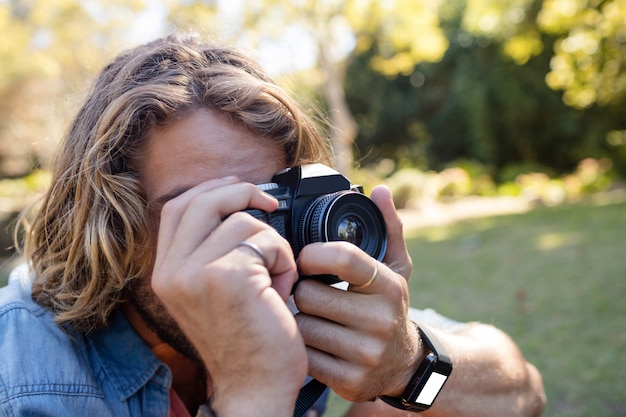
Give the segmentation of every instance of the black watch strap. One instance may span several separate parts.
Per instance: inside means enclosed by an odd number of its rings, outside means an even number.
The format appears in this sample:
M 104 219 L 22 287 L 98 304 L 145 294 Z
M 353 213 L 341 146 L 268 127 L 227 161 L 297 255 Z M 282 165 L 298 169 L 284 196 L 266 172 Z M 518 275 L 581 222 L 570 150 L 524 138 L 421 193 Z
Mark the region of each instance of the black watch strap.
M 430 408 L 453 370 L 451 360 L 444 347 L 439 341 L 432 331 L 425 326 L 421 325 L 417 325 L 418 330 L 424 346 L 428 351 L 425 357 L 412 377 L 401 397 L 380 396 L 381 400 L 394 407 L 404 410 L 418 412 L 424 411 Z

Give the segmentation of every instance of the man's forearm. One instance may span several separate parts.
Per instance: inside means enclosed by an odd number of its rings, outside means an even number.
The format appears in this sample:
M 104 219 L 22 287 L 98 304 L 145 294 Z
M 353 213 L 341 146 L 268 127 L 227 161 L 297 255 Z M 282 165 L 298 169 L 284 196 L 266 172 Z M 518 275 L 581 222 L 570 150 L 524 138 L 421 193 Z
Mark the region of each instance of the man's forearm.
M 437 332 L 440 339 L 445 345 L 455 366 L 452 375 L 431 408 L 421 414 L 428 417 L 495 416 L 522 416 L 527 417 L 540 415 L 545 406 L 545 396 L 541 376 L 534 366 L 526 362 L 516 345 L 501 331 L 491 326 L 471 323 L 463 326 L 454 333 Z M 409 412 L 392 408 L 381 401 L 355 404 L 348 412 L 347 417 L 366 416 L 407 416 Z

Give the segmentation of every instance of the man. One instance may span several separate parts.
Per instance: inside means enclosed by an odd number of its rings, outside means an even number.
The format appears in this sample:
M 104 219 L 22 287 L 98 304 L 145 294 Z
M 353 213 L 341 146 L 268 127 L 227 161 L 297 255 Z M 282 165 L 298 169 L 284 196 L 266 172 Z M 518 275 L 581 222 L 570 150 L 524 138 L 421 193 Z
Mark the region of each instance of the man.
M 437 346 L 454 365 L 449 380 L 430 394 L 437 399 L 424 414 L 435 416 L 539 415 L 545 402 L 540 375 L 505 334 L 487 325 L 454 323 L 432 313 L 414 311 L 419 327 L 410 320 L 407 281 L 412 268 L 389 190 L 379 186 L 370 195 L 381 211 L 388 229 L 388 249 L 381 263 L 348 242 L 313 243 L 303 248 L 296 260 L 289 243 L 273 228 L 242 211 L 250 208 L 273 212 L 279 202 L 252 184 L 267 183 L 278 170 L 310 163 L 331 163 L 326 143 L 309 117 L 248 58 L 232 50 L 204 45 L 191 38 L 168 37 L 123 53 L 105 67 L 67 133 L 54 168 L 52 183 L 27 233 L 24 250 L 30 271 L 17 271 L 0 295 L 0 350 L 0 410 L 3 415 L 181 416 L 208 413 L 220 416 L 290 416 L 307 373 L 355 404 L 349 415 L 406 415 L 405 390 L 410 383 L 429 378 L 420 365 L 434 357 Z M 312 279 L 300 282 L 292 297 L 299 312 L 294 318 L 287 305 L 290 292 L 300 275 L 332 274 L 350 283 L 345 292 Z

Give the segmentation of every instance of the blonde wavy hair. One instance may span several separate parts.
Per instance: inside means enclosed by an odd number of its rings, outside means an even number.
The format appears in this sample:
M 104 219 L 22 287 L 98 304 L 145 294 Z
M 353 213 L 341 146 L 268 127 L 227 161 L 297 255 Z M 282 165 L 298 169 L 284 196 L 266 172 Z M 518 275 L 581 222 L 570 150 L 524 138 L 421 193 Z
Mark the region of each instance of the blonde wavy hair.
M 183 113 L 205 106 L 226 113 L 251 131 L 282 144 L 289 166 L 312 162 L 332 163 L 329 147 L 319 128 L 319 121 L 274 84 L 257 64 L 235 50 L 202 43 L 195 37 L 169 36 L 122 53 L 103 69 L 61 143 L 53 171 L 52 183 L 30 223 L 23 221 L 25 231 L 23 252 L 35 275 L 33 299 L 53 311 L 58 324 L 82 332 L 105 326 L 116 307 L 127 298 L 130 282 L 150 273 L 152 259 L 151 230 L 144 190 L 138 178 L 138 167 L 147 134 L 153 126 L 165 124 Z

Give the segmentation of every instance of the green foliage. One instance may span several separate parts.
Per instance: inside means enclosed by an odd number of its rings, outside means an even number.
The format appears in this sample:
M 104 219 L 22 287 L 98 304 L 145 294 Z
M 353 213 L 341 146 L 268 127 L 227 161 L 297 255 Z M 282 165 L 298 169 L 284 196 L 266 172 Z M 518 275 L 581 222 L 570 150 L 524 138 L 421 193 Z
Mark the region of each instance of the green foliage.
M 340 132 L 351 132 L 350 112 L 342 103 L 341 84 L 329 80 L 342 80 L 344 64 L 349 64 L 345 87 L 360 130 L 357 158 L 366 165 L 381 158 L 392 158 L 399 168 L 440 169 L 459 159 L 477 160 L 498 172 L 509 164 L 536 164 L 549 167 L 559 173 L 571 169 L 585 157 L 609 157 L 620 174 L 626 174 L 626 97 L 626 74 L 620 70 L 626 60 L 626 0 L 534 0 L 340 1 L 315 2 L 310 0 L 287 3 L 274 0 L 242 2 L 233 9 L 212 1 L 165 1 L 161 4 L 169 14 L 161 29 L 196 30 L 209 37 L 227 38 L 256 52 L 276 51 L 278 58 L 263 62 L 283 71 L 285 61 L 297 70 L 313 64 L 300 79 L 310 84 L 296 91 L 314 88 L 324 100 L 330 116 L 345 115 L 345 120 L 334 120 Z M 129 38 L 137 18 L 155 5 L 144 1 L 19 0 L 0 2 L 0 29 L 12 36 L 0 38 L 0 177 L 25 175 L 32 166 L 48 166 L 52 148 L 67 122 L 76 91 L 82 91 L 107 56 L 137 40 Z M 296 50 L 283 50 L 296 38 Z M 319 62 L 322 55 L 330 59 L 323 65 Z
M 398 208 L 417 208 L 420 202 L 431 200 L 431 195 L 434 190 L 433 174 L 426 173 L 414 168 L 408 168 L 397 171 L 394 175 L 387 179 L 386 183 L 392 191 L 395 205 Z
M 587 158 L 579 163 L 574 171 L 558 176 L 550 176 L 549 169 L 531 164 L 509 166 L 505 173 L 505 180 L 497 184 L 488 173 L 487 169 L 481 164 L 474 161 L 459 161 L 452 166 L 439 172 L 431 171 L 424 171 L 414 168 L 403 168 L 396 170 L 389 175 L 381 175 L 381 171 L 389 173 L 393 166 L 388 166 L 386 170 L 381 170 L 380 165 L 355 171 L 353 178 L 360 184 L 367 184 L 366 189 L 371 189 L 373 182 L 383 182 L 393 191 L 395 207 L 418 210 L 435 202 L 449 202 L 461 200 L 465 197 L 482 197 L 505 196 L 519 197 L 528 203 L 552 206 L 569 202 L 573 202 L 592 197 L 595 193 L 607 191 L 616 184 L 611 162 L 607 159 L 599 159 Z
M 557 205 L 566 202 L 574 202 L 588 197 L 596 193 L 609 190 L 614 185 L 614 173 L 611 169 L 611 162 L 607 159 L 598 159 L 587 158 L 579 163 L 575 171 L 559 177 L 551 177 L 543 170 L 522 169 L 512 178 L 498 187 L 498 194 L 524 197 L 526 200 L 547 205 Z
M 532 162 L 523 162 L 519 163 L 510 163 L 504 166 L 504 168 L 500 171 L 499 180 L 503 183 L 515 181 L 518 176 L 523 174 L 534 173 L 540 173 L 545 174 L 549 176 L 555 176 L 556 172 L 548 167 Z
M 626 94 L 626 73 L 622 70 L 626 56 L 626 0 L 611 0 L 607 1 L 589 0 L 546 0 L 543 5 L 538 21 L 539 25 L 545 32 L 557 35 L 559 39 L 554 46 L 555 53 L 551 63 L 551 70 L 547 75 L 546 81 L 552 88 L 565 90 L 564 99 L 568 105 L 578 108 L 587 108 L 596 103 L 605 104 L 622 102 Z
M 387 78 L 366 65 L 371 56 L 378 53 L 376 46 L 354 60 L 348 69 L 345 86 L 347 99 L 361 128 L 356 142 L 365 164 L 383 157 L 412 161 L 422 169 L 442 169 L 451 162 L 461 159 L 475 160 L 492 167 L 495 179 L 511 175 L 503 170 L 514 165 L 532 165 L 548 167 L 557 174 L 572 170 L 580 160 L 589 157 L 611 159 L 617 172 L 623 175 L 626 171 L 626 144 L 621 135 L 626 129 L 626 98 L 616 95 L 609 101 L 589 106 L 584 110 L 573 108 L 563 101 L 561 93 L 550 88 L 545 80 L 553 70 L 554 48 L 560 40 L 554 34 L 541 31 L 533 18 L 538 13 L 536 3 L 520 4 L 507 12 L 517 10 L 524 19 L 515 26 L 492 23 L 502 29 L 493 33 L 474 31 L 467 21 L 464 1 L 447 2 L 440 21 L 451 45 L 440 62 L 416 64 L 413 74 Z M 507 52 L 509 39 L 525 31 L 532 31 L 544 47 L 526 53 L 523 66 Z

